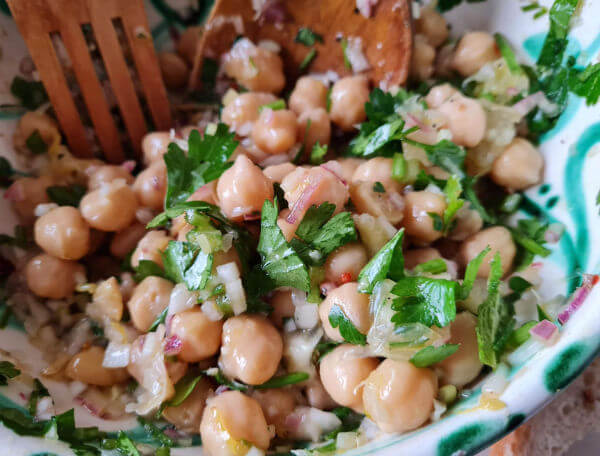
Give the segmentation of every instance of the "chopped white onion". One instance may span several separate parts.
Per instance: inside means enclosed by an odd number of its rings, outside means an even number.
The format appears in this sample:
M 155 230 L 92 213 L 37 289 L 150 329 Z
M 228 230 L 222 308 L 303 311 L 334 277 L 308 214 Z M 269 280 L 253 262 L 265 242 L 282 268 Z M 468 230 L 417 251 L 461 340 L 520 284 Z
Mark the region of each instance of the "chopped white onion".
M 336 450 L 349 450 L 358 447 L 358 440 L 359 436 L 357 432 L 338 432 L 336 440 Z
M 296 326 L 300 329 L 311 329 L 317 326 L 319 322 L 318 305 L 314 303 L 304 303 L 295 307 L 294 319 Z
M 252 446 L 248 451 L 245 456 L 263 456 L 265 455 L 264 451 L 254 446 Z
M 363 51 L 363 47 L 362 38 L 358 37 L 347 37 L 347 44 L 345 54 L 350 63 L 353 72 L 358 73 L 369 70 L 371 67 Z
M 291 424 L 292 432 L 295 439 L 306 439 L 315 442 L 319 441 L 322 435 L 332 431 L 341 426 L 342 422 L 334 413 L 323 411 L 313 407 L 299 406 L 293 411 L 291 415 L 287 417 L 286 422 Z
M 309 76 L 310 77 L 317 80 L 321 82 L 328 87 L 332 84 L 338 81 L 340 77 L 338 73 L 331 70 L 326 71 L 328 72 L 322 73 L 310 73 Z
M 245 293 L 243 285 L 237 265 L 234 261 L 223 265 L 217 266 L 217 275 L 219 280 L 224 284 L 226 295 L 230 302 L 231 307 L 235 315 L 238 315 L 242 313 L 247 309 L 247 305 Z
M 538 301 L 537 295 L 530 290 L 526 290 L 521 296 L 521 298 L 514 303 L 515 317 L 518 325 L 521 325 L 529 321 L 533 320 L 537 320 L 538 316 L 538 311 L 537 307 Z
M 444 403 L 435 399 L 434 400 L 434 409 L 432 412 L 430 417 L 431 421 L 436 422 L 434 421 L 439 421 L 442 416 L 446 411 L 448 406 Z
M 58 208 L 59 206 L 58 204 L 54 203 L 43 203 L 37 205 L 34 210 L 34 214 L 36 217 L 40 217 L 44 215 L 54 209 Z
M 37 403 L 35 415 L 36 419 L 40 421 L 50 420 L 55 414 L 53 400 L 49 395 L 45 397 L 39 398 Z
M 218 308 L 214 300 L 208 300 L 203 303 L 201 307 L 202 312 L 206 315 L 209 320 L 214 321 L 218 321 L 223 319 L 224 315 Z
M 167 314 L 167 320 L 168 322 L 168 317 L 192 308 L 198 303 L 198 295 L 188 289 L 184 283 L 178 283 L 173 289 L 170 296 Z
M 290 333 L 284 333 L 284 357 L 288 368 L 291 372 L 295 371 L 314 372 L 314 367 L 312 363 L 312 356 L 315 348 L 323 335 L 323 331 L 320 327 L 309 331 L 301 331 Z
M 131 346 L 130 344 L 120 344 L 113 342 L 109 342 L 106 348 L 103 361 L 102 366 L 106 368 L 119 368 L 126 367 L 129 363 L 129 358 L 130 354 Z
M 543 344 L 533 338 L 531 338 L 525 342 L 514 351 L 507 356 L 508 363 L 515 367 L 519 366 L 523 364 L 538 353 L 544 348 Z
M 298 329 L 294 320 L 295 319 L 289 318 L 285 318 L 283 324 L 283 328 L 284 332 L 289 333 L 297 331 Z
M 225 283 L 236 280 L 240 277 L 239 270 L 235 262 L 232 262 L 217 266 L 216 271 L 217 271 L 217 275 L 219 279 L 222 283 Z
M 508 377 L 509 371 L 508 366 L 504 364 L 499 364 L 495 371 L 487 377 L 481 386 L 481 391 L 484 393 L 491 393 L 496 395 L 500 395 L 506 388 L 508 384 Z

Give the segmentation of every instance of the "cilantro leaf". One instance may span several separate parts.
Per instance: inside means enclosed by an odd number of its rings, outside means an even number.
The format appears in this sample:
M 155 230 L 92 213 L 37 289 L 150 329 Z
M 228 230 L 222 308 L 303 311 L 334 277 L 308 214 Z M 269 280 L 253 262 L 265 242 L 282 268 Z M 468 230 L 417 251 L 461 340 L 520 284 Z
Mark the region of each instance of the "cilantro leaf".
M 377 193 L 385 193 L 385 188 L 381 182 L 377 181 L 373 186 L 373 191 Z
M 446 139 L 442 140 L 437 143 L 432 145 L 420 143 L 412 140 L 404 139 L 408 143 L 420 147 L 425 151 L 429 160 L 435 165 L 440 167 L 453 175 L 455 175 L 462 179 L 466 177 L 465 166 L 466 150 L 462 147 L 457 145 L 451 141 Z
M 454 223 L 454 218 L 459 209 L 461 209 L 465 201 L 460 198 L 462 191 L 462 186 L 459 179 L 455 175 L 451 175 L 448 179 L 444 188 L 444 192 L 446 196 L 447 206 L 443 215 L 443 228 L 444 234 L 448 234 L 453 228 Z
M 266 200 L 263 205 L 261 220 L 261 227 L 259 243 L 257 248 L 261 258 L 262 264 L 262 268 L 266 274 L 273 282 L 275 287 L 290 286 L 308 292 L 310 289 L 310 280 L 307 268 L 298 255 L 286 240 L 277 223 L 278 212 L 276 203 Z
M 499 33 L 495 33 L 494 36 L 496 43 L 507 66 L 511 73 L 518 74 L 522 72 L 521 67 L 518 62 L 512 48 L 505 37 Z
M 263 389 L 282 388 L 282 387 L 302 382 L 306 380 L 310 377 L 308 373 L 304 372 L 295 372 L 276 377 L 274 377 L 264 383 L 254 386 L 254 389 Z
M 393 303 L 392 308 L 398 312 L 392 317 L 392 322 L 399 325 L 407 323 L 421 323 L 427 326 L 435 325 L 441 328 L 447 326 L 456 317 L 456 306 L 455 297 L 457 290 L 457 283 L 449 280 L 420 277 L 405 277 L 400 279 L 390 292 L 399 297 Z
M 550 28 L 545 40 L 539 58 L 538 56 L 537 64 L 544 67 L 555 68 L 561 65 L 562 61 L 568 42 L 567 36 L 569 32 L 571 19 L 577 7 L 579 0 L 555 0 L 550 10 Z
M 183 202 L 196 190 L 203 185 L 216 179 L 234 163 L 228 161 L 238 144 L 234 138 L 235 134 L 230 132 L 225 124 L 219 123 L 214 134 L 209 134 L 206 130 L 203 139 L 197 130 L 192 131 L 188 139 L 188 155 L 175 143 L 169 144 L 168 150 L 164 157 L 167 170 L 168 185 L 165 200 L 165 207 L 170 208 L 179 203 Z
M 142 426 L 146 432 L 146 435 L 151 437 L 160 447 L 159 449 L 163 448 L 169 448 L 174 446 L 175 442 L 169 437 L 157 426 L 153 423 L 147 419 L 138 415 L 137 420 Z M 168 452 L 164 453 L 161 454 L 169 454 Z M 157 456 L 158 456 L 159 452 L 157 450 Z
M 44 153 L 48 150 L 48 145 L 44 141 L 39 131 L 40 130 L 35 129 L 26 140 L 25 143 L 28 149 L 34 154 L 39 155 Z
M 10 90 L 13 95 L 18 98 L 22 106 L 23 106 L 29 110 L 34 110 L 49 100 L 46 92 L 42 83 L 38 81 L 29 81 L 19 76 L 15 76 L 11 84 Z
M 311 29 L 306 27 L 301 27 L 298 32 L 294 40 L 296 43 L 300 43 L 308 47 L 315 45 L 317 41 L 323 44 L 323 36 L 315 32 Z
M 141 456 L 137 448 L 129 436 L 123 431 L 119 431 L 117 438 L 117 448 L 120 455 L 127 456 Z
M 23 436 L 33 436 L 40 437 L 47 433 L 48 427 L 48 422 L 38 422 L 32 417 L 17 409 L 11 408 L 4 408 L 0 408 L 0 421 L 8 428 L 17 434 Z
M 278 110 L 282 110 L 286 108 L 285 101 L 281 99 L 276 100 L 276 101 L 262 105 L 258 108 L 259 113 L 263 111 L 265 109 Z
M 376 284 L 388 277 L 395 281 L 404 276 L 404 260 L 402 250 L 402 245 L 404 230 L 401 229 L 386 243 L 364 267 L 359 274 L 358 279 L 358 290 L 362 293 L 371 293 Z
M 459 290 L 457 298 L 460 300 L 464 300 L 467 299 L 474 285 L 475 280 L 477 276 L 478 271 L 482 263 L 484 258 L 491 250 L 489 246 L 488 246 L 483 250 L 474 258 L 469 262 L 465 270 L 465 274 L 463 282 Z
M 83 185 L 74 184 L 69 186 L 50 186 L 45 190 L 50 200 L 61 206 L 69 206 L 78 207 L 81 200 L 86 193 L 86 189 Z
M 416 367 L 421 368 L 426 367 L 439 362 L 455 353 L 459 349 L 459 344 L 445 344 L 438 347 L 428 346 L 420 350 L 410 358 L 410 362 Z
M 155 262 L 150 260 L 140 260 L 138 266 L 134 268 L 135 272 L 134 278 L 136 282 L 140 282 L 146 278 L 150 276 L 155 276 L 159 277 L 166 278 L 166 274 L 161 266 Z
M 21 371 L 14 366 L 15 365 L 8 361 L 2 361 L 0 364 L 0 385 L 7 385 L 9 379 L 15 378 L 16 376 L 20 375 Z
M 38 379 L 34 379 L 34 388 L 30 395 L 28 403 L 28 410 L 31 416 L 36 416 L 37 406 L 39 399 L 50 396 L 49 392 L 46 388 Z
M 545 233 L 549 225 L 543 223 L 539 220 L 535 219 L 522 219 L 517 222 L 517 227 L 507 227 L 510 231 L 514 242 L 522 248 L 518 250 L 514 266 L 516 270 L 521 270 L 531 264 L 535 255 L 546 257 L 552 252 L 547 248 L 543 246 L 546 242 L 545 237 Z
M 310 163 L 313 165 L 318 165 L 323 163 L 324 158 L 328 151 L 328 145 L 325 143 L 322 147 L 318 141 L 313 147 L 310 156 Z
M 163 253 L 163 263 L 166 276 L 176 283 L 184 282 L 189 290 L 200 290 L 205 287 L 211 272 L 213 261 L 213 255 L 205 253 L 192 243 L 186 242 L 170 241 L 166 249 Z
M 417 273 L 439 274 L 447 271 L 447 265 L 443 258 L 438 258 L 419 264 L 411 270 Z
M 600 97 L 600 63 L 595 63 L 597 64 L 587 66 L 584 70 L 580 72 L 574 71 L 569 80 L 569 87 L 571 91 L 577 95 L 586 99 L 586 105 L 593 105 L 597 103 Z
M 361 333 L 344 313 L 342 309 L 338 305 L 334 304 L 330 310 L 328 318 L 330 323 L 333 328 L 339 328 L 340 336 L 349 343 L 359 345 L 366 345 L 366 335 Z
M 313 240 L 318 235 L 319 231 L 326 221 L 331 218 L 335 210 L 336 206 L 328 201 L 318 206 L 312 205 L 306 212 L 301 222 L 296 230 L 296 235 L 300 238 L 309 242 Z
M 441 0 L 437 2 L 437 8 L 440 12 L 444 12 L 448 11 L 461 4 L 463 0 Z M 467 0 L 468 3 L 479 3 L 484 1 L 486 0 Z

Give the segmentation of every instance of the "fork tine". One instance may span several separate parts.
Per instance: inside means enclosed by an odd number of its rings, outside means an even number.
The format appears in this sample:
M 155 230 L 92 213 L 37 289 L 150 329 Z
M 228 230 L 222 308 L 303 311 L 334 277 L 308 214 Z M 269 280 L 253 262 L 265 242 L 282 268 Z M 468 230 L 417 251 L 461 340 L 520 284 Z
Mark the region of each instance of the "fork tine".
M 143 113 L 120 45 L 118 40 L 109 9 L 103 0 L 87 0 L 91 23 L 111 84 L 112 88 L 117 100 L 134 149 L 139 156 L 142 138 L 146 132 L 146 125 Z
M 63 42 L 67 50 L 91 119 L 94 125 L 97 137 L 103 150 L 106 160 L 115 163 L 123 162 L 125 158 L 119 134 L 112 116 L 102 88 L 99 81 L 80 25 L 72 21 L 61 19 L 60 14 L 56 14 Z M 85 5 L 74 3 L 69 0 L 55 0 L 51 8 L 78 8 L 85 7 Z M 87 12 L 82 12 L 82 16 L 87 16 Z

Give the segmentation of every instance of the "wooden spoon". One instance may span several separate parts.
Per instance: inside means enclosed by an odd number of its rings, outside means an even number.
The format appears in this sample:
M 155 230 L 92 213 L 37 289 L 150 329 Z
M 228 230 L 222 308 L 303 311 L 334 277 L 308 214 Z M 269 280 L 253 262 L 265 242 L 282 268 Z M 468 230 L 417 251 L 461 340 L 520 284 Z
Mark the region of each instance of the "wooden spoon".
M 362 50 L 371 67 L 365 74 L 375 86 L 383 81 L 389 85 L 403 85 L 407 80 L 412 51 L 412 20 L 410 0 L 379 0 L 373 8 L 371 17 L 367 18 L 357 11 L 355 0 L 282 0 L 275 3 L 271 1 L 258 18 L 252 6 L 252 0 L 217 0 L 214 6 L 196 51 L 196 59 L 189 84 L 194 88 L 198 86 L 203 57 L 216 58 L 229 50 L 237 36 L 243 35 L 256 43 L 262 40 L 272 40 L 280 45 L 286 75 L 292 79 L 300 75 L 300 64 L 314 46 L 317 53 L 306 72 L 322 72 L 331 70 L 343 76 L 352 74 L 352 70 L 346 67 L 341 42 L 343 38 L 361 38 Z M 323 42 L 310 47 L 294 41 L 300 27 L 306 27 L 323 37 Z

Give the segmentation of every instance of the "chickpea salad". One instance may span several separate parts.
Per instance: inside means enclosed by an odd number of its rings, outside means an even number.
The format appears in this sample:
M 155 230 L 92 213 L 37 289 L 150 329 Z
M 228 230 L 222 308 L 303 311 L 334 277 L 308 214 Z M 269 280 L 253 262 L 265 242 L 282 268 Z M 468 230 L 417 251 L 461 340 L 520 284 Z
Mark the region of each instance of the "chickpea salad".
M 555 126 L 571 92 L 593 105 L 600 96 L 600 64 L 581 67 L 566 51 L 568 27 L 577 10 L 577 0 L 556 0 L 548 13 L 552 24 L 536 64 L 522 64 L 503 35 L 476 31 L 451 39 L 442 12 L 459 1 L 414 8 L 414 53 L 408 87 L 373 86 L 364 74 L 364 56 L 341 41 L 352 75 L 311 72 L 309 58 L 297 80 L 286 79 L 276 43 L 255 43 L 241 36 L 219 60 L 205 59 L 204 68 L 214 68 L 201 93 L 183 94 L 200 34 L 192 27 L 180 36 L 177 51 L 159 55 L 165 81 L 182 109 L 179 128 L 147 134 L 141 146 L 143 159 L 117 165 L 73 156 L 64 144 L 41 83 L 18 76 L 10 88 L 24 110 L 13 139 L 20 166 L 0 160 L 0 180 L 20 222 L 13 235 L 0 236 L 2 299 L 0 326 L 19 323 L 45 358 L 41 377 L 30 378 L 19 361 L 2 352 L 0 385 L 26 378 L 33 387 L 24 411 L 0 406 L 0 422 L 18 434 L 63 440 L 79 455 L 169 455 L 172 448 L 200 444 L 209 456 L 312 455 L 347 451 L 389 433 L 407 433 L 440 419 L 454 403 L 484 381 L 482 402 L 501 408 L 502 375 L 560 337 L 562 327 L 599 279 L 583 273 L 574 296 L 543 301 L 536 290 L 541 282 L 539 257 L 548 256 L 564 228 L 540 217 L 525 217 L 518 210 L 526 201 L 521 192 L 542 182 L 544 159 L 536 145 L 541 135 Z M 75 427 L 74 410 L 57 413 L 45 381 L 68 383 L 75 401 L 97 417 L 113 421 L 136 415 L 145 435 Z M 310 52 L 320 35 L 300 25 L 296 39 Z M 374 2 L 358 3 L 360 12 L 368 17 Z

